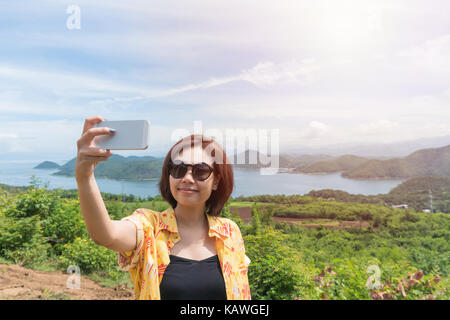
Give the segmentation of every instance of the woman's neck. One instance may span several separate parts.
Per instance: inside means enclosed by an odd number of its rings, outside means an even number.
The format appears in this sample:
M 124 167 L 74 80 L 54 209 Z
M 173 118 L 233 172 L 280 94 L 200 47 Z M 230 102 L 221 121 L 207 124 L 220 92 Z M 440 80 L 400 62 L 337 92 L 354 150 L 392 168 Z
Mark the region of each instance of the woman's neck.
M 206 225 L 208 225 L 207 218 L 205 212 L 205 206 L 197 207 L 188 207 L 178 204 L 174 210 L 178 226 L 189 228 L 202 228 Z

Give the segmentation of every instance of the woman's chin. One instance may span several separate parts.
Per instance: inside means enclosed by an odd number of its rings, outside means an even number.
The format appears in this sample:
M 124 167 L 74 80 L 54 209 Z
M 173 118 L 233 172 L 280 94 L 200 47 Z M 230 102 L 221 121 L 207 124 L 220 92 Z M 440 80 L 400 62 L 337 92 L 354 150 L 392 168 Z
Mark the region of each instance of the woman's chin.
M 201 202 L 197 199 L 190 199 L 187 197 L 180 197 L 177 199 L 177 203 L 181 204 L 183 206 L 196 206 L 201 204 Z

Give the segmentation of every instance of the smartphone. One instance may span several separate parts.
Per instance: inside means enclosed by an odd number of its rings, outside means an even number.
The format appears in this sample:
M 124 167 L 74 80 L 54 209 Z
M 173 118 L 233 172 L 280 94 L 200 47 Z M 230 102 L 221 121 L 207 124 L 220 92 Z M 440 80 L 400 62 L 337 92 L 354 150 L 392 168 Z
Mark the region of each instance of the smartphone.
M 104 135 L 96 136 L 93 141 L 96 146 L 100 148 L 114 150 L 144 150 L 148 148 L 149 126 L 149 122 L 146 120 L 124 120 L 120 121 L 103 121 L 98 123 L 93 127 L 106 127 L 117 130 L 114 135 Z

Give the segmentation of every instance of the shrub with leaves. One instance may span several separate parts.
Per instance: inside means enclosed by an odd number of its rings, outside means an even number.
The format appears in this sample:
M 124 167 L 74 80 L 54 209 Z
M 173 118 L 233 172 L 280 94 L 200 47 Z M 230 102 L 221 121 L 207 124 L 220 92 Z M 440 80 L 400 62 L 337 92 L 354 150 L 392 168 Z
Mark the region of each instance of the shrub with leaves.
M 47 253 L 50 249 L 50 245 L 46 241 L 39 233 L 35 233 L 32 238 L 29 242 L 25 242 L 22 246 L 14 250 L 10 251 L 4 251 L 4 257 L 18 265 L 32 268 L 36 265 L 43 264 L 47 262 L 49 258 Z
M 55 211 L 61 209 L 61 202 L 59 197 L 56 191 L 53 193 L 48 192 L 46 189 L 36 189 L 32 188 L 24 192 L 19 194 L 15 200 L 15 203 L 6 210 L 5 215 L 12 218 L 24 218 L 33 216 L 38 215 L 41 219 L 45 219 L 49 217 L 50 213 Z
M 54 210 L 50 213 L 49 217 L 42 222 L 43 230 L 43 234 L 52 245 L 54 250 L 57 255 L 61 254 L 63 244 L 73 242 L 78 237 L 83 238 L 87 238 L 89 237 L 86 226 L 81 213 L 78 200 L 73 200 L 61 199 L 62 207 Z
M 32 238 L 40 234 L 40 220 L 38 216 L 34 216 L 25 218 L 18 219 L 10 217 L 5 217 L 1 216 L 0 219 L 0 252 L 4 253 L 9 250 L 10 251 L 15 250 L 22 247 L 27 243 L 31 242 Z
M 246 249 L 246 254 L 251 260 L 248 273 L 252 296 L 253 299 L 261 300 L 270 299 L 276 300 L 281 299 L 292 299 L 296 296 L 298 296 L 300 280 L 301 276 L 296 267 L 299 263 L 298 256 L 298 252 L 283 244 L 285 241 L 285 235 L 268 227 L 262 230 L 260 234 L 246 236 L 244 240 Z
M 117 253 L 104 247 L 95 244 L 91 239 L 81 238 L 77 237 L 72 243 L 68 243 L 63 246 L 63 250 L 60 259 L 62 268 L 66 269 L 70 265 L 76 265 L 80 268 L 82 273 L 90 273 L 94 271 L 103 271 L 111 269 L 114 270 L 114 267 L 117 266 Z
M 400 300 L 432 300 L 446 297 L 446 288 L 438 288 L 438 284 L 442 278 L 438 275 L 437 276 L 431 275 L 425 276 L 421 269 L 416 272 L 409 272 L 407 277 L 398 278 L 394 278 L 390 281 L 387 281 L 382 284 L 379 289 L 374 289 L 369 292 L 373 300 L 389 300 L 393 299 Z

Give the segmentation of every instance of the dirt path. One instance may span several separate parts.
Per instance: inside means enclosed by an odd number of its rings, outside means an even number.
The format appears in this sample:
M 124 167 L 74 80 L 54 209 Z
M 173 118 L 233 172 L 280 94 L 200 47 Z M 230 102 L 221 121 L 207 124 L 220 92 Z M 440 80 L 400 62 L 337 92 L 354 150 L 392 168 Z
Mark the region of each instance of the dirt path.
M 18 265 L 12 265 L 0 264 L 0 300 L 43 300 L 47 299 L 54 300 L 61 299 L 84 300 L 134 300 L 132 289 L 122 286 L 111 288 L 101 286 L 95 282 L 82 276 L 80 278 L 80 289 L 71 289 L 67 285 L 67 281 L 72 275 L 66 274 L 61 271 L 53 272 L 36 271 L 22 267 Z
M 343 229 L 352 227 L 355 228 L 365 228 L 370 227 L 371 223 L 367 221 L 349 221 L 332 219 L 318 218 L 296 218 L 280 217 L 274 216 L 271 218 L 275 221 L 293 223 L 298 224 L 306 228 L 318 228 L 321 226 L 333 229 Z M 251 219 L 251 207 L 231 207 L 230 210 L 233 214 L 238 214 L 245 223 L 249 223 Z M 312 222 L 310 223 L 304 223 L 306 222 Z M 376 228 L 373 229 L 376 230 Z
M 317 228 L 321 226 L 329 228 L 337 228 L 341 229 L 353 227 L 354 228 L 368 228 L 371 224 L 366 221 L 361 221 L 361 223 L 358 221 L 353 221 L 337 220 L 317 218 L 298 218 L 276 217 L 275 216 L 271 218 L 276 221 L 294 223 L 298 224 L 303 227 L 308 228 Z M 318 223 L 303 223 L 306 221 L 316 222 Z

